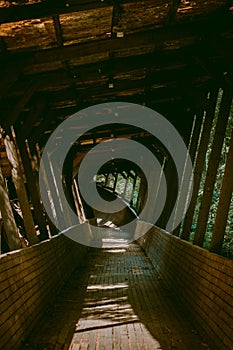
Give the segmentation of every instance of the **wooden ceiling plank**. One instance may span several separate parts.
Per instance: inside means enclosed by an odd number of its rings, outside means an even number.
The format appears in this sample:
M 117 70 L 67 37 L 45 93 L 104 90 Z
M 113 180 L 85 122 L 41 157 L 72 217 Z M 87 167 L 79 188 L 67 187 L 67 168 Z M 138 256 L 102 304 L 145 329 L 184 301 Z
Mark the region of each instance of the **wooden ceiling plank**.
M 24 20 L 29 20 L 42 18 L 47 17 L 52 17 L 56 15 L 68 14 L 78 12 L 87 11 L 109 7 L 113 6 L 113 4 L 120 1 L 112 0 L 98 1 L 76 0 L 72 0 L 72 2 L 68 2 L 64 0 L 47 0 L 39 3 L 29 4 L 22 6 L 12 5 L 8 7 L 4 7 L 0 8 L 0 24 L 16 22 Z M 121 0 L 119 5 L 123 5 L 129 3 L 138 2 L 138 0 Z
M 47 110 L 46 116 L 41 122 L 39 126 L 35 128 L 34 127 L 33 133 L 32 133 L 27 137 L 29 138 L 31 143 L 33 144 L 38 143 L 41 137 L 44 133 L 49 127 L 52 122 L 54 122 L 53 113 L 51 113 L 49 114 Z M 54 127 L 53 128 L 54 130 Z
M 63 73 L 55 75 L 50 78 L 46 77 L 38 79 L 38 85 L 34 87 L 34 91 L 40 92 L 48 95 L 50 101 L 57 100 L 58 96 L 63 96 L 64 99 L 70 98 L 71 100 L 80 102 L 80 98 L 85 99 L 89 96 L 98 95 L 102 94 L 103 96 L 123 91 L 132 90 L 139 88 L 144 90 L 145 84 L 145 76 L 146 72 L 139 71 L 138 77 L 135 73 L 123 75 L 118 80 L 116 77 L 113 90 L 108 88 L 107 79 L 98 79 L 98 77 L 88 83 L 88 80 L 87 76 L 84 86 L 82 82 L 70 84 L 66 77 L 63 77 Z M 153 89 L 162 88 L 166 88 L 170 86 L 180 85 L 186 83 L 187 79 L 195 85 L 200 81 L 206 81 L 211 79 L 211 75 L 202 71 L 198 71 L 197 66 L 193 65 L 189 65 L 169 71 L 157 71 L 151 72 L 147 77 L 147 82 Z M 24 96 L 24 90 L 20 89 L 14 91 L 15 92 L 8 96 Z
M 60 48 L 61 47 L 43 50 L 27 54 L 32 57 L 33 55 L 34 63 L 39 64 L 51 61 L 63 61 L 71 59 L 77 56 L 85 56 L 107 52 L 115 52 L 119 50 L 144 47 L 150 45 L 158 47 L 165 44 L 168 46 L 175 41 L 181 41 L 180 47 L 187 38 L 196 38 L 197 43 L 203 35 L 203 31 L 206 31 L 206 27 L 213 33 L 226 30 L 233 27 L 232 26 L 233 15 L 225 13 L 221 11 L 219 17 L 217 12 L 214 16 L 213 14 L 207 18 L 191 23 L 184 23 L 174 26 L 172 31 L 171 27 L 161 28 L 157 28 L 153 30 L 149 30 L 130 34 L 122 38 L 110 38 L 95 40 L 88 42 L 76 44 Z M 17 60 L 22 54 L 22 52 L 13 54 Z M 216 21 L 221 21 L 221 27 L 216 26 Z M 23 55 L 27 55 L 25 52 Z
M 98 9 L 111 6 L 111 1 L 92 1 L 80 0 L 72 1 L 72 4 L 70 4 L 64 0 L 49 0 L 38 3 L 29 4 L 22 6 L 16 6 L 12 5 L 6 8 L 0 8 L 0 23 L 8 23 L 41 18 L 46 17 L 50 17 L 61 14 L 67 14 L 75 12 L 85 11 L 89 10 Z M 128 2 L 127 0 L 123 2 Z
M 172 3 L 169 9 L 168 14 L 166 20 L 166 25 L 169 25 L 174 22 L 176 15 L 178 9 L 181 2 L 181 0 L 172 0 Z
M 28 118 L 24 120 L 22 125 L 20 129 L 18 131 L 18 138 L 22 141 L 26 140 L 30 134 L 33 130 L 36 121 L 37 121 L 41 118 L 44 112 L 46 111 L 47 107 L 47 99 L 43 96 L 39 98 L 33 106 L 34 107 L 30 110 Z
M 164 69 L 169 70 L 169 66 L 173 68 L 176 64 L 179 65 L 183 63 L 188 63 L 193 50 L 197 52 L 201 50 L 197 45 L 191 49 L 186 47 L 182 49 L 171 51 L 173 52 L 162 51 L 150 53 L 133 56 L 114 58 L 111 59 L 111 65 L 108 60 L 74 66 L 72 68 L 73 75 L 75 74 L 77 77 L 82 74 L 86 77 L 89 76 L 107 76 L 110 74 L 114 74 L 127 72 L 131 72 L 137 69 L 141 69 L 150 66 L 154 69 L 156 68 L 162 70 Z M 39 73 L 31 74 L 25 74 L 27 79 L 33 78 L 46 79 L 64 79 L 66 75 L 65 71 L 57 70 L 55 71 L 48 71 Z M 215 57 L 218 57 L 217 53 Z
M 2 57 L 2 61 L 1 63 L 2 69 L 0 83 L 0 99 L 3 99 L 5 95 L 6 96 L 10 89 L 18 79 L 24 68 L 27 64 L 30 64 L 30 58 L 24 59 L 22 59 L 14 60 L 10 54 L 6 54 Z
M 34 81 L 30 81 L 23 95 L 17 104 L 14 108 L 12 113 L 4 120 L 4 126 L 9 127 L 15 123 L 18 117 L 25 106 L 33 95 L 37 88 L 37 83 L 34 82 Z

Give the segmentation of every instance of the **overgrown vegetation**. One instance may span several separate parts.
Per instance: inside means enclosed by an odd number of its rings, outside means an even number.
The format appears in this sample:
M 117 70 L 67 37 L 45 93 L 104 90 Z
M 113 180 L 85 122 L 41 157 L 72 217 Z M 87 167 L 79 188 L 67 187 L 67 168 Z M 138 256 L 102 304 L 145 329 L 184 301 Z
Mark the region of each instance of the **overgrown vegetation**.
M 212 236 L 215 219 L 219 200 L 219 196 L 222 183 L 229 146 L 230 138 L 233 126 L 233 104 L 232 104 L 228 123 L 225 137 L 223 145 L 221 154 L 221 158 L 218 169 L 217 174 L 212 200 L 207 227 L 204 244 L 204 248 L 208 249 L 209 247 Z M 210 137 L 204 170 L 202 176 L 194 218 L 192 228 L 191 239 L 192 241 L 195 233 L 200 205 L 202 198 L 207 169 L 214 137 L 215 129 L 219 111 L 222 95 L 222 90 L 220 90 L 218 97 L 213 124 Z M 222 251 L 222 255 L 223 255 L 229 258 L 233 258 L 233 198 L 232 198 L 229 212 L 228 216 L 228 220 L 226 229 Z M 232 182 L 233 180 L 233 174 L 232 176 Z
M 209 249 L 213 231 L 219 199 L 220 192 L 225 169 L 231 134 L 233 127 L 233 102 L 231 108 L 231 109 L 221 154 L 221 157 L 217 172 L 217 176 L 214 188 L 207 226 L 204 243 L 204 248 Z M 109 174 L 106 185 L 108 188 L 113 189 L 115 184 L 115 192 L 124 199 L 138 212 L 138 208 L 140 203 L 139 192 L 141 181 L 140 177 L 136 176 L 136 182 L 134 176 L 130 175 L 123 171 L 124 174 L 118 173 L 116 184 L 115 183 L 115 176 L 113 174 Z M 202 175 L 197 201 L 194 215 L 190 240 L 192 241 L 194 237 L 196 229 L 199 211 L 203 195 L 204 187 L 211 151 L 213 145 L 216 126 L 220 108 L 223 91 L 220 89 L 218 96 L 212 128 L 210 136 L 204 169 Z M 232 197 L 224 239 L 222 250 L 222 255 L 227 257 L 233 259 L 233 197 Z M 105 183 L 105 176 L 102 174 L 97 176 L 96 181 L 103 184 Z M 233 180 L 233 173 L 232 175 L 232 182 Z

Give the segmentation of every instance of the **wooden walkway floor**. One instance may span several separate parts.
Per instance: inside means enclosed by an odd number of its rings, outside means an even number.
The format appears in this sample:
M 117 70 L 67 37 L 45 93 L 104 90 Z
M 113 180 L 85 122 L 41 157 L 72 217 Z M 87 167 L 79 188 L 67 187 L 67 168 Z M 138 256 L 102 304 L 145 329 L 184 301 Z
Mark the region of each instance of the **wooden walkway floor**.
M 116 242 L 108 242 L 105 249 L 90 249 L 88 256 L 82 268 L 77 269 L 61 292 L 54 305 L 49 308 L 46 316 L 34 331 L 22 349 L 55 350 L 67 349 L 72 350 L 125 350 L 129 349 L 136 350 L 172 349 L 185 350 L 208 349 L 208 347 L 191 326 L 178 307 L 169 291 L 164 288 L 163 283 L 150 261 L 137 244 L 128 245 L 123 238 Z

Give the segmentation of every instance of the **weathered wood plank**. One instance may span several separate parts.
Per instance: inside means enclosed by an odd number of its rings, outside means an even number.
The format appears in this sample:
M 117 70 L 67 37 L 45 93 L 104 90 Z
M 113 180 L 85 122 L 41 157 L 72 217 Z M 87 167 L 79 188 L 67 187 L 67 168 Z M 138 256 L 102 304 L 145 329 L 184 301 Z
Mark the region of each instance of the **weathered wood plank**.
M 11 206 L 11 205 L 7 192 L 7 190 L 4 178 L 2 174 L 2 171 L 0 166 L 0 210 L 3 221 L 4 227 L 6 233 L 8 245 L 11 250 L 16 250 L 21 248 L 21 243 L 19 237 L 18 230 L 15 221 Z
M 222 147 L 225 135 L 226 128 L 232 101 L 232 92 L 230 87 L 223 92 L 216 128 L 216 132 L 215 133 L 211 151 L 209 161 L 206 177 L 201 204 L 198 217 L 197 226 L 195 234 L 193 243 L 197 245 L 202 246 L 204 241 L 208 219 L 209 212 L 212 201 L 212 197 L 217 174 L 218 165 L 220 160 Z
M 196 205 L 201 179 L 202 174 L 204 166 L 207 148 L 208 146 L 212 123 L 214 116 L 215 108 L 218 94 L 218 90 L 216 89 L 210 92 L 210 99 L 208 100 L 208 104 L 206 108 L 206 114 L 201 136 L 194 172 L 194 180 L 193 191 L 191 201 L 188 209 L 185 216 L 182 229 L 181 238 L 188 240 L 190 236 L 193 217 Z
M 28 183 L 30 194 L 30 195 L 34 210 L 35 219 L 38 225 L 40 233 L 39 240 L 43 240 L 48 238 L 48 232 L 47 230 L 45 217 L 43 213 L 43 209 L 38 191 L 39 191 L 38 185 L 35 174 L 33 171 L 31 163 L 31 158 L 30 160 L 28 150 L 24 140 L 17 138 L 18 140 L 18 146 L 20 151 L 21 157 L 25 171 L 25 175 Z
M 12 166 L 12 179 L 14 183 L 18 198 L 22 212 L 25 226 L 26 233 L 28 240 L 31 245 L 38 243 L 38 239 L 36 235 L 35 225 L 33 219 L 31 210 L 27 195 L 23 178 L 17 153 L 15 146 L 7 135 L 4 141 L 8 158 Z
M 221 252 L 222 244 L 224 240 L 225 231 L 227 222 L 228 214 L 232 196 L 233 188 L 232 173 L 233 175 L 233 131 L 232 131 L 230 143 L 226 163 L 225 170 L 222 182 L 220 193 L 218 206 L 214 226 L 213 233 L 210 245 L 210 251 L 214 252 L 219 253 Z

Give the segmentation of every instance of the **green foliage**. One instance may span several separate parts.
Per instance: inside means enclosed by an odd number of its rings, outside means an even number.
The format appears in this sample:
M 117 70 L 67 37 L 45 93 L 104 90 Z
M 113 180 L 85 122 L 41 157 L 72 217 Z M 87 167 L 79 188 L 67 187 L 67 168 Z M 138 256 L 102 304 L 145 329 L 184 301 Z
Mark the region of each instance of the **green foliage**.
M 223 178 L 229 145 L 232 130 L 233 126 L 233 103 L 232 105 L 224 141 L 221 154 L 221 157 L 217 173 L 217 176 L 214 189 L 207 227 L 204 244 L 204 248 L 208 249 L 212 236 L 215 219 L 219 200 L 219 196 Z M 206 156 L 206 161 L 202 176 L 194 217 L 190 239 L 193 240 L 195 232 L 197 221 L 200 205 L 202 199 L 204 186 L 208 164 L 212 147 L 219 110 L 222 97 L 222 90 L 219 91 L 218 99 L 215 111 L 215 116 L 213 122 L 213 126 L 211 132 L 208 148 Z M 230 258 L 233 258 L 233 198 L 232 198 L 229 212 L 227 225 L 224 240 L 222 251 L 222 254 Z

